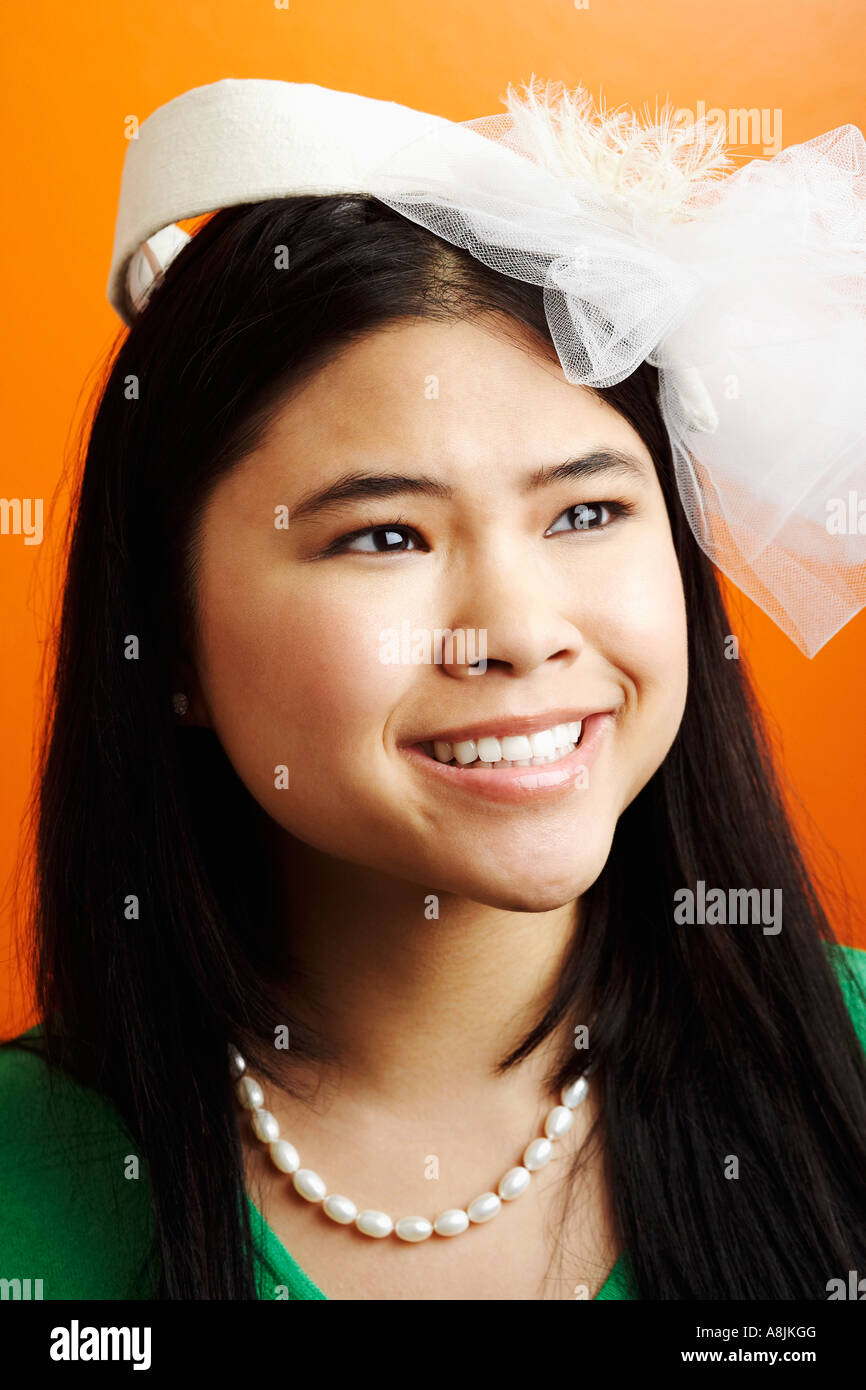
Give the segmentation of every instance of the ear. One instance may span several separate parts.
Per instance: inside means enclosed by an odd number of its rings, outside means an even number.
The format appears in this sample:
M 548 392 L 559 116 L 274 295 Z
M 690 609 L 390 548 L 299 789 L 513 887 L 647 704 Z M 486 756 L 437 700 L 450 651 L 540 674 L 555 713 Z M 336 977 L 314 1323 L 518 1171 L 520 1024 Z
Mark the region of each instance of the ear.
M 178 724 L 184 726 L 212 727 L 209 711 L 200 684 L 194 663 L 184 655 L 176 661 L 173 674 L 172 700 L 177 693 L 185 695 L 188 702 L 186 709 L 182 712 L 175 711 L 174 718 Z

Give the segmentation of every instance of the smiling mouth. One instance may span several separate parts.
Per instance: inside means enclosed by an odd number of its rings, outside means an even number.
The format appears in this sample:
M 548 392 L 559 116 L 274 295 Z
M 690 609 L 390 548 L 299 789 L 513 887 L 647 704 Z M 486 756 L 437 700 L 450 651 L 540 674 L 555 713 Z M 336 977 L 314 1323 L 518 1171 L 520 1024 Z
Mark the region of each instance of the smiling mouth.
M 415 746 L 427 756 L 440 763 L 449 764 L 464 770 L 502 770 L 545 766 L 559 762 L 568 757 L 582 742 L 584 721 L 572 721 L 524 735 L 482 737 L 476 740 L 469 739 L 456 742 L 433 740 L 422 741 Z

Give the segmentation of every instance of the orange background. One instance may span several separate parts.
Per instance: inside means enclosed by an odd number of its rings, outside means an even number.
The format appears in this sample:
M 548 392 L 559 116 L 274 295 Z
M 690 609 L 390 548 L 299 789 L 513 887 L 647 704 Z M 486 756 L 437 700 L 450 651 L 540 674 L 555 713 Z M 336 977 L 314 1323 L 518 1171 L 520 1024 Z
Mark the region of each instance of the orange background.
M 385 0 L 150 0 L 146 6 L 88 1 L 71 6 L 32 0 L 5 15 L 0 91 L 7 208 L 2 227 L 5 336 L 2 379 L 5 443 L 0 471 L 0 497 L 44 497 L 43 545 L 24 547 L 22 536 L 0 536 L 0 725 L 3 743 L 3 793 L 0 808 L 0 1029 L 5 1034 L 34 1020 L 30 996 L 16 974 L 16 924 L 27 899 L 15 909 L 13 870 L 18 860 L 40 712 L 40 668 L 57 591 L 57 560 L 68 508 L 61 472 L 74 458 L 75 434 L 96 367 L 122 327 L 105 297 L 128 115 L 143 120 L 159 105 L 189 88 L 227 77 L 265 77 L 307 82 L 393 100 L 460 120 L 499 112 L 507 85 L 538 76 L 583 85 L 610 104 L 652 109 L 669 97 L 675 107 L 781 108 L 784 146 L 850 121 L 866 131 L 863 60 L 866 19 L 861 0 L 730 0 L 722 7 L 703 7 L 690 0 L 590 0 L 586 9 L 569 0 L 440 0 L 430 6 Z M 841 938 L 866 946 L 866 854 L 862 773 L 866 767 L 863 688 L 866 613 L 862 613 L 810 662 L 751 603 L 734 593 L 732 623 L 779 741 L 779 757 L 814 863 L 829 880 L 825 897 Z M 762 154 L 757 145 L 741 151 L 748 159 Z M 850 893 L 850 918 L 840 891 Z

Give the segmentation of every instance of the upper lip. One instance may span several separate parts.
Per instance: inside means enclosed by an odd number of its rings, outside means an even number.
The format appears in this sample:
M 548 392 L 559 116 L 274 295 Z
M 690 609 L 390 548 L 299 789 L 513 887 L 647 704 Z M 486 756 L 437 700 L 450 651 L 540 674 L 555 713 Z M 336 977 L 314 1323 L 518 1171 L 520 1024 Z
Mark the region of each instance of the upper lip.
M 580 722 L 599 711 L 599 706 L 582 710 L 565 707 L 534 715 L 506 715 L 479 722 L 449 728 L 408 740 L 407 743 L 476 741 L 482 737 L 526 735 L 561 724 Z

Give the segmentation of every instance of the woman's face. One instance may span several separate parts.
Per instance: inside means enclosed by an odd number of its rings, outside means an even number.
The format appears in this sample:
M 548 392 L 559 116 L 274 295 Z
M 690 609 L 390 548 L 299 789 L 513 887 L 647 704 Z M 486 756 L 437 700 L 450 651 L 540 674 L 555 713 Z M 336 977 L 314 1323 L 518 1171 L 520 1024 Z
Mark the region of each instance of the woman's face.
M 618 817 L 664 760 L 682 718 L 688 681 L 684 598 L 664 502 L 649 453 L 632 427 L 608 405 L 566 380 L 560 367 L 500 336 L 490 320 L 409 323 L 369 334 L 318 371 L 276 416 L 264 444 L 218 483 L 199 527 L 198 620 L 192 716 L 212 727 L 243 783 L 279 826 L 320 852 L 410 881 L 510 910 L 545 911 L 578 897 L 604 868 Z M 514 763 L 554 758 L 508 769 L 437 758 L 490 759 L 498 752 Z M 580 741 L 572 753 L 566 740 L 580 723 Z M 620 463 L 596 457 L 616 450 Z

